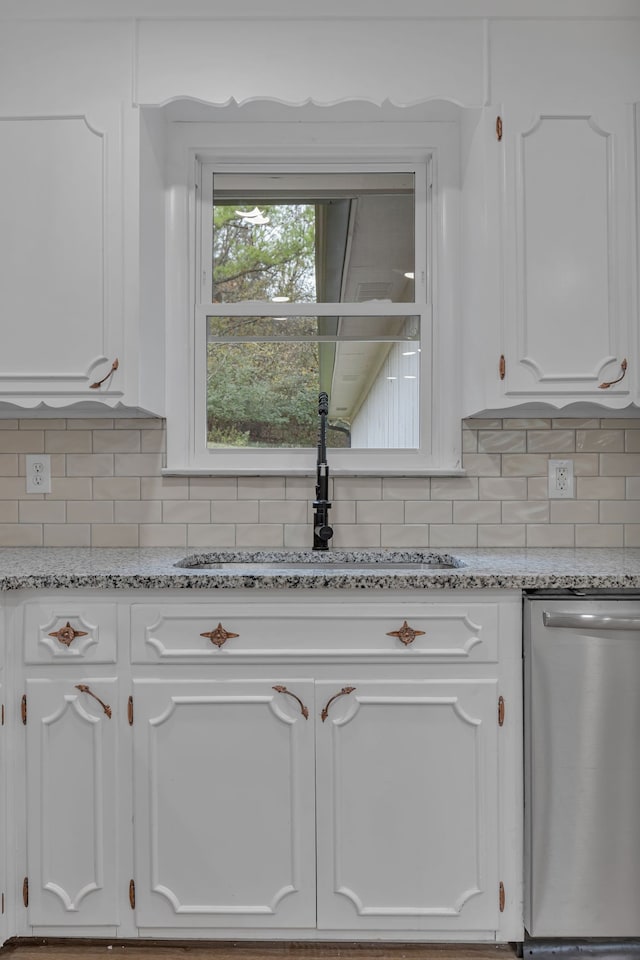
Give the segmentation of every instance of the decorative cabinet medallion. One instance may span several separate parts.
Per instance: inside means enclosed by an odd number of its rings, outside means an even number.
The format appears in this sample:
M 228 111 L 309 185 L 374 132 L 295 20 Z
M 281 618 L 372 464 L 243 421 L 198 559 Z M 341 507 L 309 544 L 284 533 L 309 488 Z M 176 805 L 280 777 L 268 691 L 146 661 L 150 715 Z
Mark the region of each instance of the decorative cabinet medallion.
M 238 633 L 227 631 L 222 625 L 220 621 L 214 630 L 199 634 L 203 637 L 208 639 L 219 648 L 229 639 L 240 637 Z
M 67 621 L 66 625 L 55 631 L 49 633 L 48 636 L 53 637 L 66 646 L 69 647 L 74 640 L 78 637 L 88 636 L 88 632 L 86 631 L 75 630 L 71 625 L 69 621 Z
M 398 638 L 405 646 L 411 644 L 417 636 L 425 635 L 425 631 L 412 629 L 408 624 L 406 620 L 398 630 L 389 632 L 386 635 Z

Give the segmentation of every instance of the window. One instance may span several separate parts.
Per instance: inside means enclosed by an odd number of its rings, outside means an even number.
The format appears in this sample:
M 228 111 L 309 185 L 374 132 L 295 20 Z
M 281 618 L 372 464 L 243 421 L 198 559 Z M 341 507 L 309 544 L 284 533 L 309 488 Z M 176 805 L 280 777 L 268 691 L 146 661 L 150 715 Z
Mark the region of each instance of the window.
M 301 108 L 255 105 L 256 116 L 267 117 L 271 111 L 288 118 L 286 123 L 238 122 L 244 107 L 231 110 L 229 123 L 176 123 L 169 135 L 168 249 L 169 363 L 169 393 L 167 473 L 314 475 L 315 471 L 319 392 L 329 394 L 328 457 L 332 474 L 416 474 L 457 470 L 456 445 L 444 427 L 456 422 L 454 404 L 446 402 L 435 416 L 433 386 L 449 378 L 452 366 L 442 363 L 443 354 L 452 355 L 452 286 L 444 286 L 443 326 L 434 339 L 432 309 L 434 263 L 455 248 L 455 203 L 434 209 L 431 189 L 438 165 L 454 156 L 457 127 L 450 123 L 328 123 L 333 107 L 323 113 L 323 122 L 293 122 Z M 189 266 L 181 260 L 182 236 L 190 235 Z M 189 275 L 188 306 L 182 299 Z

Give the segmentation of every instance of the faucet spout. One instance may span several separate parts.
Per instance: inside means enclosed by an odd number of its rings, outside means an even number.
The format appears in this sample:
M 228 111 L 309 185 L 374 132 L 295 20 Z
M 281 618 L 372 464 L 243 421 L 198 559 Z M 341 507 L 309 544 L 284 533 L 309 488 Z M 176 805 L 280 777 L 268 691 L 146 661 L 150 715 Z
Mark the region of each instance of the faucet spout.
M 313 550 L 329 550 L 329 541 L 333 535 L 333 528 L 329 525 L 328 517 L 331 504 L 328 498 L 329 488 L 329 469 L 326 456 L 326 424 L 329 406 L 329 400 L 327 392 L 320 392 L 319 397 L 318 413 L 319 419 L 317 459 L 316 498 L 313 503 L 314 513 L 313 538 Z

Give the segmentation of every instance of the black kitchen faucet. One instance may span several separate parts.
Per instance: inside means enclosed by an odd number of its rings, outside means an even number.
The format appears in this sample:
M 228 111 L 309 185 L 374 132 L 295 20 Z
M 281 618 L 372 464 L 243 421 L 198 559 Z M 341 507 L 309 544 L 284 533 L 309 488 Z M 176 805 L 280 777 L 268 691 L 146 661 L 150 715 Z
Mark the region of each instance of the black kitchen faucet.
M 314 523 L 313 550 L 328 550 L 329 546 L 328 541 L 333 537 L 333 529 L 328 523 L 328 514 L 331 504 L 328 498 L 329 494 L 329 469 L 326 457 L 326 424 L 329 406 L 329 400 L 327 392 L 320 392 L 319 397 L 318 413 L 319 419 L 317 456 L 317 467 L 316 498 L 313 503 L 314 513 Z

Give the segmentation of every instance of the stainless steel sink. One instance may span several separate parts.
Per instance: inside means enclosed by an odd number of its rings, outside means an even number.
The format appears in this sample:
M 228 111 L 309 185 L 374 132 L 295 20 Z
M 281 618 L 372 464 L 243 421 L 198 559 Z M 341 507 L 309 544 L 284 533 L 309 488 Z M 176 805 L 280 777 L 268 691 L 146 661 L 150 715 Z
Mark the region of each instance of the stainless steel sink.
M 192 570 L 231 571 L 253 573 L 297 570 L 307 573 L 377 571 L 384 572 L 427 572 L 437 570 L 455 569 L 464 565 L 454 556 L 423 551 L 399 551 L 367 550 L 314 552 L 302 551 L 249 551 L 243 552 L 223 551 L 191 555 L 176 562 L 175 567 Z

